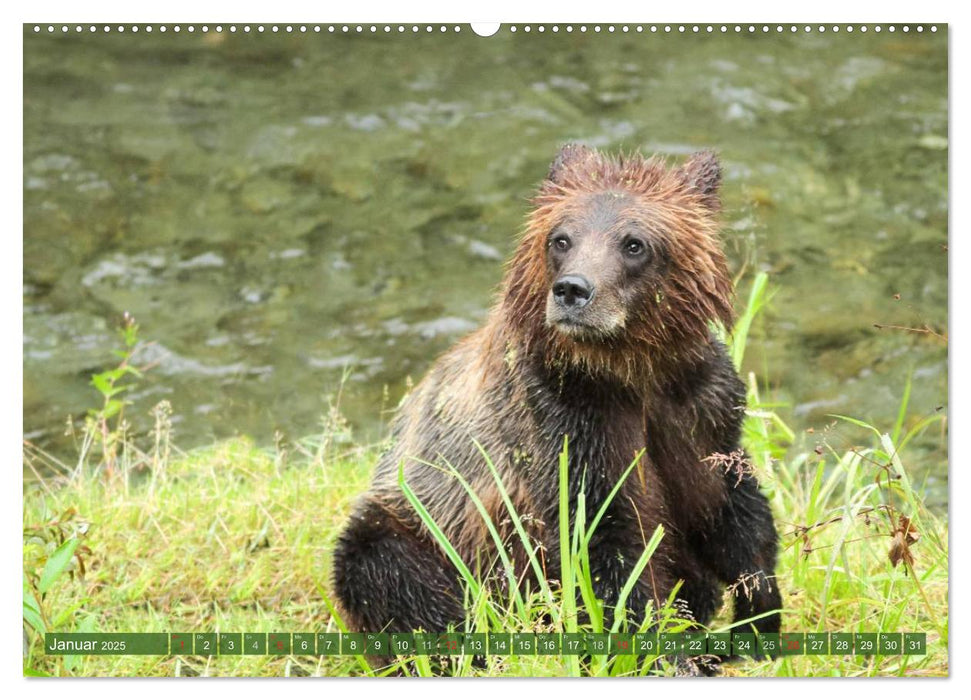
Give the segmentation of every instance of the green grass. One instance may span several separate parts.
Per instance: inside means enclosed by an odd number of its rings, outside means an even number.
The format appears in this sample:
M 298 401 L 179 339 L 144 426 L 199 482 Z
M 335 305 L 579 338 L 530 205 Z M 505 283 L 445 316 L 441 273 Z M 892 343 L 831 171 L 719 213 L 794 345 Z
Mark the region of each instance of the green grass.
M 266 450 L 240 438 L 183 454 L 169 447 L 167 413 L 161 409 L 149 447 L 142 451 L 120 430 L 110 440 L 82 439 L 80 466 L 63 464 L 25 442 L 25 461 L 39 476 L 24 485 L 24 581 L 25 674 L 67 676 L 229 676 L 434 674 L 538 676 L 672 674 L 672 665 L 637 664 L 634 657 L 489 657 L 482 667 L 467 657 L 452 658 L 443 666 L 425 657 L 402 659 L 381 669 L 358 657 L 205 657 L 45 656 L 41 631 L 157 632 L 338 631 L 341 627 L 327 596 L 332 547 L 355 496 L 365 490 L 380 447 L 355 447 L 346 442 L 346 428 L 332 412 L 320 437 Z M 759 661 L 747 659 L 722 666 L 728 676 L 936 676 L 948 674 L 948 527 L 945 519 L 929 511 L 907 473 L 907 444 L 939 418 L 918 421 L 905 433 L 909 387 L 905 389 L 898 422 L 885 433 L 848 418 L 819 433 L 796 435 L 762 398 L 754 377 L 749 375 L 749 407 L 743 439 L 776 516 L 781 542 L 777 583 L 784 596 L 784 631 L 926 631 L 927 656 L 798 656 Z M 565 452 L 560 458 L 559 546 L 563 581 L 547 581 L 539 568 L 539 588 L 504 596 L 472 575 L 425 512 L 424 519 L 466 584 L 470 614 L 467 631 L 602 631 L 602 603 L 593 596 L 586 547 L 600 519 L 568 521 Z M 869 446 L 838 446 L 843 424 L 870 433 Z M 745 330 L 764 302 L 765 283 L 756 284 L 741 323 Z M 674 631 L 685 627 L 670 604 L 652 612 L 663 629 Z M 634 572 L 646 567 L 662 531 L 644 533 L 645 552 Z M 518 513 L 508 511 L 518 540 L 533 550 Z M 709 629 L 727 631 L 731 615 L 726 607 Z M 420 513 L 424 510 L 402 475 L 399 483 Z M 443 463 L 443 478 L 461 478 Z M 502 481 L 483 452 L 502 494 Z M 740 362 L 743 349 L 736 344 L 733 356 Z M 483 515 L 477 495 L 463 483 Z M 891 563 L 891 549 L 904 561 Z

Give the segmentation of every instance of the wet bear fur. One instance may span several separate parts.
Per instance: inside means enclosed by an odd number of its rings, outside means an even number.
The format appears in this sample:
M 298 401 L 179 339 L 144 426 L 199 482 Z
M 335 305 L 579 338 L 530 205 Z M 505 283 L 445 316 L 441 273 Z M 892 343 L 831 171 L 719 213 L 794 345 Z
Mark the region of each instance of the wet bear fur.
M 659 607 L 680 580 L 679 603 L 700 623 L 711 621 L 729 588 L 737 621 L 779 609 L 782 603 L 774 577 L 777 537 L 770 508 L 739 444 L 746 392 L 723 344 L 712 334 L 713 323 L 730 330 L 733 318 L 732 285 L 718 237 L 720 166 L 713 152 L 697 153 L 677 168 L 656 157 L 612 157 L 582 146 L 570 145 L 560 150 L 539 190 L 524 233 L 509 264 L 499 297 L 485 324 L 441 357 L 403 403 L 392 426 L 392 445 L 378 462 L 370 489 L 358 500 L 336 544 L 331 583 L 346 625 L 356 631 L 442 631 L 463 621 L 466 611 L 460 578 L 401 491 L 398 469 L 466 563 L 481 578 L 501 588 L 506 582 L 490 532 L 464 488 L 447 470 L 449 464 L 475 490 L 509 548 L 519 580 L 529 580 L 530 566 L 482 453 L 489 454 L 527 528 L 549 579 L 559 579 L 558 456 L 568 435 L 571 526 L 582 487 L 588 524 L 637 454 L 643 454 L 600 522 L 589 548 L 594 587 L 609 620 L 620 591 L 658 524 L 665 528 L 665 536 L 626 603 L 632 621 L 642 620 L 649 601 Z M 760 631 L 779 631 L 780 617 L 776 612 L 754 623 Z

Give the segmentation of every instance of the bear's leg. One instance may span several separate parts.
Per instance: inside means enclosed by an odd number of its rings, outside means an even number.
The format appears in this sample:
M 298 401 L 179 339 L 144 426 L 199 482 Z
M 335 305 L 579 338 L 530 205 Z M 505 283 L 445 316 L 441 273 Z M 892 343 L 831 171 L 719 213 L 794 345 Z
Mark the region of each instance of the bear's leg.
M 591 540 L 589 547 L 590 570 L 595 595 L 604 602 L 604 626 L 609 629 L 612 624 L 620 593 L 628 580 L 643 551 L 635 546 L 641 540 L 639 531 L 621 529 L 610 532 L 608 527 L 604 527 L 602 532 L 599 528 Z M 672 588 L 672 582 L 668 571 L 660 562 L 671 561 L 666 544 L 663 540 L 639 579 L 633 587 L 625 603 L 626 615 L 629 629 L 636 629 L 644 619 L 646 608 L 650 602 L 655 613 L 664 604 Z
M 613 624 L 619 595 L 644 550 L 633 544 L 642 541 L 639 527 L 635 530 L 631 522 L 626 529 L 619 525 L 620 518 L 613 518 L 614 529 L 607 527 L 594 534 L 588 550 L 595 595 L 604 601 L 604 629 L 610 629 Z M 665 535 L 641 576 L 630 592 L 625 604 L 628 631 L 635 631 L 645 620 L 645 613 L 649 603 L 655 614 L 666 603 L 675 583 L 668 565 L 678 560 L 675 555 L 680 546 L 675 543 L 676 533 L 669 531 Z M 715 657 L 689 657 L 680 653 L 673 659 L 676 676 L 709 676 L 718 673 Z M 699 569 L 695 580 L 697 590 L 710 600 L 709 607 L 713 608 L 717 593 L 710 574 L 702 574 Z M 650 663 L 655 670 L 663 669 L 662 661 L 658 659 Z M 647 628 L 657 632 L 656 618 Z
M 408 632 L 420 629 L 429 632 L 445 632 L 450 624 L 458 624 L 464 617 L 463 594 L 453 567 L 434 542 L 421 536 L 405 526 L 379 504 L 366 499 L 355 508 L 349 523 L 340 536 L 335 549 L 333 567 L 333 587 L 347 625 L 352 631 L 369 632 L 389 631 Z
M 714 616 L 722 604 L 722 593 L 724 589 L 719 580 L 705 567 L 699 562 L 687 561 L 676 569 L 676 574 L 683 582 L 679 592 L 678 597 L 686 603 L 690 617 L 702 625 L 706 625 Z M 686 551 L 682 558 L 689 559 L 689 555 Z M 684 564 L 691 564 L 690 568 Z
M 733 595 L 735 622 L 780 609 L 783 603 L 775 578 L 776 556 L 778 541 L 768 500 L 759 491 L 757 479 L 746 473 L 739 481 L 737 475 L 729 475 L 726 479 L 729 497 L 718 516 L 698 537 L 698 549 L 702 560 L 707 562 L 719 579 L 730 587 Z M 760 632 L 779 632 L 781 617 L 778 611 L 750 623 Z

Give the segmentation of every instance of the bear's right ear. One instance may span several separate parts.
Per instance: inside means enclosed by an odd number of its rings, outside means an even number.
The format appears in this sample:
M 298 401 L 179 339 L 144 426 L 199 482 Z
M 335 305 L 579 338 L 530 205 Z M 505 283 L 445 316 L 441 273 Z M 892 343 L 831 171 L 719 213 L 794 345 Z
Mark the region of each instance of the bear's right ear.
M 570 143 L 561 148 L 552 162 L 547 176 L 547 180 L 556 184 L 563 184 L 566 173 L 577 165 L 594 157 L 594 150 L 580 144 Z
M 705 150 L 692 155 L 680 170 L 683 179 L 689 187 L 700 195 L 703 203 L 713 211 L 718 211 L 720 207 L 719 189 L 721 182 L 721 168 L 717 154 L 710 150 Z

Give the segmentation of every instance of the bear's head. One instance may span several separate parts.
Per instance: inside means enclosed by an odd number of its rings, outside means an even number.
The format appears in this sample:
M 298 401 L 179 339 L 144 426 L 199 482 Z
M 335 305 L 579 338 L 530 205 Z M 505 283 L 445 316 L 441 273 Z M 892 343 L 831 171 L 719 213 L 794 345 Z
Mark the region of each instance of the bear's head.
M 715 154 L 706 151 L 693 155 L 682 166 L 669 168 L 661 158 L 611 157 L 583 146 L 569 144 L 559 151 L 537 196 L 523 237 L 509 266 L 502 304 L 507 318 L 554 363 L 579 365 L 588 370 L 607 370 L 626 379 L 691 356 L 708 342 L 712 321 L 730 328 L 733 319 L 732 284 L 717 233 L 719 202 L 720 167 Z

